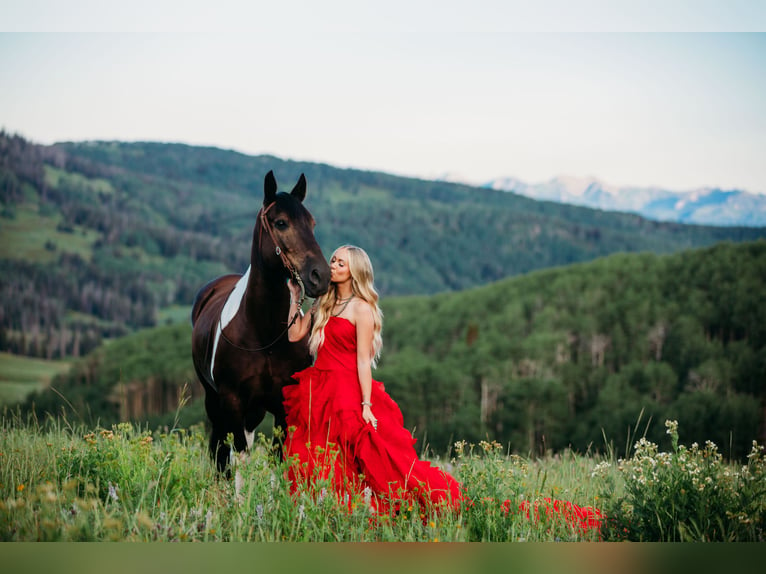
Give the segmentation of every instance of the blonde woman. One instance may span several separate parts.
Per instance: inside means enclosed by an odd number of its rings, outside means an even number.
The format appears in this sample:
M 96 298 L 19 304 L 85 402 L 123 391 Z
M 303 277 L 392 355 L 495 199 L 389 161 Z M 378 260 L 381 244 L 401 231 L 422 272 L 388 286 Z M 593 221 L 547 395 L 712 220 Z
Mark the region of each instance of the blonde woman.
M 371 375 L 382 348 L 382 316 L 374 284 L 373 269 L 367 253 L 357 246 L 344 245 L 335 250 L 330 260 L 331 286 L 327 293 L 318 299 L 308 314 L 302 315 L 299 308 L 300 288 L 293 282 L 289 283 L 292 299 L 289 319 L 300 314 L 288 332 L 290 342 L 301 340 L 310 333 L 309 345 L 315 360 L 314 365 L 294 375 L 299 384 L 287 386 L 283 389 L 288 427 L 284 453 L 292 462 L 290 474 L 294 489 L 319 478 L 332 478 L 339 499 L 348 501 L 354 492 L 364 493 L 371 506 L 382 513 L 404 501 L 411 502 L 415 499 L 425 506 L 436 504 L 458 504 L 462 497 L 460 485 L 448 474 L 416 456 L 412 434 L 404 428 L 401 410 L 386 392 L 382 383 L 374 380 Z

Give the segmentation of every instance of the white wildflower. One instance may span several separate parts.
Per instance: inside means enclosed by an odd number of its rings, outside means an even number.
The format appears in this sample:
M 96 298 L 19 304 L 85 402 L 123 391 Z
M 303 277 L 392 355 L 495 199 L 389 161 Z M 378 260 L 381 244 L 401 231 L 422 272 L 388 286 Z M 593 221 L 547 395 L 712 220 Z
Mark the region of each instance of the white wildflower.
M 109 481 L 108 488 L 108 496 L 115 502 L 119 501 L 118 491 L 118 487 L 117 487 L 110 482 Z
M 242 474 L 237 470 L 235 474 L 234 481 L 235 492 L 235 496 L 239 499 L 241 498 L 241 492 L 244 485 L 244 478 Z
M 603 461 L 595 466 L 595 467 L 591 473 L 591 477 L 598 477 L 606 475 L 609 468 L 611 468 L 611 464 L 607 461 Z

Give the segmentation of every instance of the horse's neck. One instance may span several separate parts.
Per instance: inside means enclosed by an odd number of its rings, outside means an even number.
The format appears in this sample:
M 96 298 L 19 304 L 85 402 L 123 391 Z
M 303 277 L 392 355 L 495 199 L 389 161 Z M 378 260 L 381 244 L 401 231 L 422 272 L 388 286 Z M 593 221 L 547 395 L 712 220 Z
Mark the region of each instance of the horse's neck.
M 290 295 L 282 277 L 271 274 L 255 265 L 251 265 L 250 274 L 244 299 L 245 307 L 245 313 L 249 322 L 258 333 L 269 336 L 285 328 L 289 307 Z

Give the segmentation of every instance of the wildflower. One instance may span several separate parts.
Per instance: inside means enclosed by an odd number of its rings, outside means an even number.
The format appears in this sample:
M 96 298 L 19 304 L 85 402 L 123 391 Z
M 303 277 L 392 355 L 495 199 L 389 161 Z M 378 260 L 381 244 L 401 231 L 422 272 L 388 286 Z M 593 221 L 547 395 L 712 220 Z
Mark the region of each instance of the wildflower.
M 242 489 L 244 485 L 244 478 L 238 469 L 235 474 L 234 482 L 235 490 L 235 496 L 240 497 Z
M 461 440 L 454 443 L 454 445 L 455 451 L 457 456 L 460 457 L 464 454 L 464 450 L 466 445 L 467 444 L 465 440 Z
M 605 472 L 612 466 L 608 461 L 604 461 L 596 465 L 596 466 L 591 473 L 591 478 L 596 477 L 603 476 L 607 473 Z
M 25 485 L 23 484 L 19 484 L 16 489 L 18 491 L 16 492 L 21 492 L 25 489 Z
M 117 487 L 110 482 L 109 481 L 108 488 L 108 495 L 113 501 L 117 502 L 119 499 L 117 492 Z
M 667 429 L 665 434 L 672 435 L 677 434 L 678 428 L 678 421 L 674 420 L 666 420 L 665 425 Z
M 258 504 L 257 506 L 256 504 L 256 513 L 258 520 L 262 520 L 264 512 L 264 508 L 262 504 Z
M 305 506 L 302 504 L 301 504 L 298 509 L 299 516 L 299 520 L 303 520 L 305 517 Z

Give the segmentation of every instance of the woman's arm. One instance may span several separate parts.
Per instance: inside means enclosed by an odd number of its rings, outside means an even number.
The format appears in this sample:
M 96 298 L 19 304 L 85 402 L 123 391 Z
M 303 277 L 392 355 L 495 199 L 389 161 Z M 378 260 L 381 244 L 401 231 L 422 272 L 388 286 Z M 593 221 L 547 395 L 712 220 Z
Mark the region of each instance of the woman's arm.
M 292 278 L 288 283 L 291 295 L 291 300 L 288 313 L 287 322 L 293 321 L 297 313 L 297 317 L 288 330 L 288 341 L 295 342 L 304 338 L 308 332 L 311 326 L 313 314 L 313 307 L 311 312 L 305 315 L 302 312 L 299 304 L 301 292 L 300 287 Z
M 374 321 L 372 311 L 368 303 L 362 303 L 355 306 L 354 316 L 356 325 L 357 343 L 357 367 L 362 399 L 362 418 L 367 423 L 378 424 L 372 412 L 371 395 L 372 385 L 371 362 L 373 354 Z

